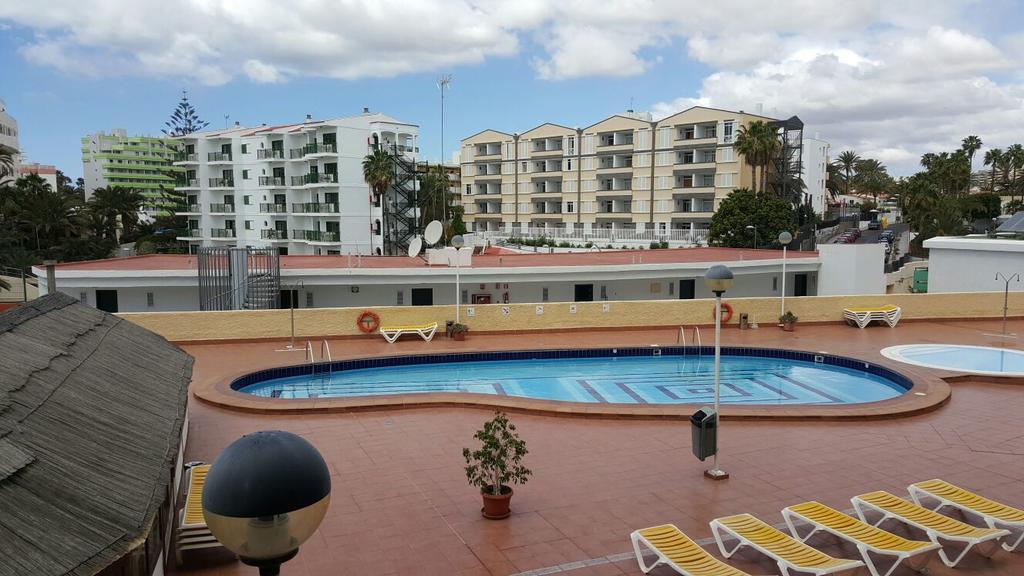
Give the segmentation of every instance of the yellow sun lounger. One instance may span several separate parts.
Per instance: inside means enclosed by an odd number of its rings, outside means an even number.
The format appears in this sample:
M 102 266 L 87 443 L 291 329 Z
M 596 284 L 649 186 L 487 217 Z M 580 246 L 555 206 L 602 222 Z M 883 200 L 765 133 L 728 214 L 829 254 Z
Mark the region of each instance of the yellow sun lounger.
M 930 552 L 940 548 L 939 544 L 928 541 L 917 541 L 909 540 L 875 527 L 820 503 L 812 501 L 786 508 L 781 512 L 792 536 L 803 543 L 820 530 L 855 544 L 872 576 L 889 576 L 906 560 L 917 555 L 926 554 L 916 566 L 910 566 L 915 570 L 920 571 L 924 569 L 931 557 Z M 895 561 L 884 574 L 879 573 L 871 554 L 897 557 Z M 811 525 L 813 529 L 801 538 L 799 534 L 794 519 Z
M 1008 551 L 1015 551 L 1024 540 L 1024 511 L 991 500 L 938 479 L 912 484 L 908 488 L 911 498 L 919 505 L 924 506 L 923 500 L 926 498 L 938 501 L 938 506 L 930 509 L 936 512 L 949 505 L 966 513 L 970 513 L 981 517 L 989 528 L 997 528 L 1001 526 L 1021 533 L 1015 541 L 1002 543 L 1002 547 Z
M 182 560 L 182 551 L 186 550 L 208 548 L 221 546 L 220 542 L 216 540 L 207 526 L 202 508 L 202 494 L 206 479 L 211 465 L 198 465 L 190 468 L 185 504 L 180 514 L 176 540 L 175 554 L 179 565 Z
M 848 323 L 852 323 L 863 329 L 872 321 L 879 321 L 885 323 L 894 328 L 901 318 L 901 308 L 893 305 L 885 305 L 876 307 L 848 308 L 844 310 L 844 318 Z
M 389 343 L 394 343 L 398 338 L 404 334 L 417 334 L 426 341 L 431 341 L 438 327 L 438 323 L 434 322 L 429 324 L 402 326 L 380 327 L 379 331 Z
M 950 541 L 964 543 L 965 547 L 956 558 L 950 559 L 943 548 L 939 550 L 939 556 L 948 567 L 955 567 L 974 546 L 994 540 L 996 544 L 989 553 L 983 555 L 989 555 L 997 549 L 998 540 L 1008 535 L 1009 531 L 1004 529 L 978 528 L 919 506 L 885 491 L 878 491 L 854 497 L 851 501 L 860 519 L 867 522 L 865 513 L 868 509 L 882 514 L 881 518 L 872 525 L 877 527 L 887 520 L 896 519 L 924 531 L 932 542 L 941 544 L 940 539 Z
M 834 558 L 780 531 L 749 514 L 741 514 L 712 520 L 710 524 L 716 541 L 723 556 L 729 558 L 743 546 L 749 546 L 768 556 L 775 561 L 784 576 L 789 576 L 790 570 L 820 576 L 854 570 L 864 566 L 863 561 Z M 722 536 L 723 532 L 738 539 L 739 543 L 731 550 L 726 549 Z
M 686 576 L 750 576 L 749 574 L 728 565 L 715 558 L 694 542 L 672 524 L 665 524 L 632 532 L 631 539 L 639 567 L 645 574 L 662 564 L 669 566 L 677 572 Z M 657 555 L 657 560 L 648 566 L 644 560 L 641 545 Z

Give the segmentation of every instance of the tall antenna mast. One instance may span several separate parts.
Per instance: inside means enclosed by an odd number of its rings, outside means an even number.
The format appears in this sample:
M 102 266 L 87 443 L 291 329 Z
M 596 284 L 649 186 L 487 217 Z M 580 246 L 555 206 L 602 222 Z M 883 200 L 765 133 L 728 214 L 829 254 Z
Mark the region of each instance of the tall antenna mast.
M 447 180 L 447 173 L 444 167 L 444 148 L 445 144 L 444 135 L 444 102 L 445 92 L 448 88 L 453 78 L 453 74 L 445 74 L 439 77 L 437 83 L 440 93 L 440 164 L 442 173 L 445 175 L 446 183 L 445 189 L 441 192 L 442 206 L 442 219 L 446 227 L 448 222 L 447 214 L 448 204 L 447 193 L 448 189 Z

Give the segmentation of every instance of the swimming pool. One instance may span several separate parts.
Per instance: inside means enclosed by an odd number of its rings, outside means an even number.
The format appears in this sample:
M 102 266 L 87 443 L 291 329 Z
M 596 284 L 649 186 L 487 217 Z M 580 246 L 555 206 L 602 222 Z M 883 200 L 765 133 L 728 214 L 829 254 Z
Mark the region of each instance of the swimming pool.
M 660 349 L 648 348 L 477 353 L 379 358 L 272 369 L 244 376 L 233 383 L 231 388 L 250 395 L 285 399 L 372 396 L 425 393 L 469 393 L 585 403 L 658 404 L 704 404 L 714 401 L 714 365 L 712 349 L 672 347 Z M 912 385 L 905 377 L 883 367 L 847 358 L 785 350 L 745 348 L 723 348 L 721 402 L 729 404 L 846 404 L 884 400 L 904 394 Z
M 880 351 L 883 355 L 894 360 L 925 367 L 987 375 L 1024 377 L 1024 352 L 1018 350 L 976 346 L 937 344 L 914 344 L 889 347 Z

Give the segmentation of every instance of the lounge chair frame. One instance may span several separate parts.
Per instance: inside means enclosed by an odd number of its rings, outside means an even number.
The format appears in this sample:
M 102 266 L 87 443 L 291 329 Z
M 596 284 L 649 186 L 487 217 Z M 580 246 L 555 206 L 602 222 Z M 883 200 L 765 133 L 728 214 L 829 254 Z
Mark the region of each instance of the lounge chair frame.
M 955 567 L 967 554 L 970 550 L 977 546 L 983 556 L 990 557 L 999 549 L 999 540 L 1009 534 L 1008 530 L 999 530 L 983 537 L 971 537 L 945 533 L 909 518 L 905 517 L 865 500 L 860 496 L 855 496 L 851 501 L 860 520 L 877 527 L 889 520 L 895 519 L 925 532 L 928 538 L 933 542 L 941 545 L 940 539 L 965 544 L 963 550 L 954 558 L 950 558 L 946 551 L 944 546 L 938 550 L 938 554 L 943 563 L 949 567 Z M 870 522 L 866 515 L 867 510 L 878 513 L 882 516 L 876 522 Z M 909 506 L 914 506 L 929 514 L 939 514 L 933 511 L 910 502 L 906 502 Z M 982 551 L 982 545 L 987 542 L 992 542 L 991 550 Z M 947 520 L 957 521 L 951 518 L 943 516 Z
M 966 504 L 954 501 L 921 487 L 920 483 L 908 485 L 908 491 L 915 504 L 938 513 L 945 507 L 952 507 L 964 513 L 976 516 L 982 519 L 988 528 L 996 529 L 1003 528 L 1009 530 L 1012 539 L 1014 531 L 1020 531 L 1019 535 L 1012 542 L 1008 539 L 1001 544 L 1002 548 L 1009 552 L 1016 551 L 1024 540 L 1024 521 L 1016 522 L 998 518 Z M 996 505 L 1001 505 L 1000 503 L 990 500 L 974 493 L 942 481 L 945 484 L 953 488 L 961 490 L 972 496 L 979 498 Z M 927 506 L 926 499 L 938 501 L 934 508 Z
M 852 308 L 844 309 L 844 319 L 863 329 L 872 321 L 877 321 L 882 322 L 893 328 L 897 325 L 902 315 L 901 307 L 895 306 L 883 306 L 875 308 L 868 307 L 860 308 Z
M 202 489 L 205 482 L 205 476 L 208 472 L 210 467 L 207 463 L 189 467 L 185 503 L 180 512 L 178 526 L 175 538 L 175 558 L 178 564 L 182 564 L 182 552 L 188 550 L 218 547 L 223 546 L 211 533 L 204 519 L 197 521 L 189 521 L 189 510 L 195 510 L 196 505 L 201 507 Z M 197 482 L 196 479 L 197 473 L 202 475 L 202 480 Z
M 906 566 L 921 573 L 926 568 L 932 557 L 932 552 L 941 548 L 940 544 L 933 542 L 928 546 L 912 551 L 899 551 L 878 547 L 805 516 L 787 507 L 782 512 L 784 520 L 792 536 L 799 541 L 804 543 L 818 532 L 825 532 L 855 545 L 863 558 L 864 562 L 872 576 L 889 576 L 902 564 L 906 561 Z M 896 556 L 895 560 L 888 570 L 882 573 L 869 553 L 884 556 Z M 804 536 L 800 535 L 794 521 L 798 520 L 812 526 L 812 530 Z M 908 560 L 918 555 L 923 556 L 915 562 Z
M 400 337 L 405 334 L 417 334 L 426 341 L 431 341 L 438 328 L 438 323 L 434 322 L 429 324 L 406 326 L 380 327 L 379 331 L 388 343 L 394 343 Z
M 798 565 L 782 557 L 737 533 L 720 521 L 722 519 L 715 519 L 710 522 L 713 535 L 721 553 L 725 558 L 729 558 L 745 545 L 755 549 L 775 561 L 780 571 L 783 576 L 790 576 L 790 570 L 800 573 L 807 573 L 816 576 L 824 576 L 858 569 L 866 565 L 862 561 L 833 558 L 838 561 L 846 560 L 845 564 L 829 567 L 817 568 Z M 722 534 L 723 533 L 737 539 L 738 543 L 730 551 L 725 545 Z M 781 536 L 795 542 L 798 546 L 809 548 L 820 554 L 825 554 L 815 549 L 811 548 L 802 542 L 780 531 L 776 530 Z M 775 529 L 765 523 L 765 526 Z
M 747 575 L 747 573 L 723 563 L 702 548 L 688 537 L 673 524 L 667 524 L 633 531 L 630 536 L 638 565 L 643 573 L 647 574 L 659 565 L 665 565 L 685 576 L 698 576 L 712 572 L 708 571 L 695 572 L 676 563 L 664 553 L 642 533 L 649 530 L 663 528 L 674 531 L 687 540 L 693 543 L 694 548 L 700 551 L 702 560 L 709 561 L 712 566 L 720 570 L 724 569 L 728 574 L 731 569 L 731 574 L 740 575 Z M 649 550 L 657 556 L 656 560 L 648 566 L 643 557 L 643 549 Z M 717 574 L 722 572 L 713 572 Z

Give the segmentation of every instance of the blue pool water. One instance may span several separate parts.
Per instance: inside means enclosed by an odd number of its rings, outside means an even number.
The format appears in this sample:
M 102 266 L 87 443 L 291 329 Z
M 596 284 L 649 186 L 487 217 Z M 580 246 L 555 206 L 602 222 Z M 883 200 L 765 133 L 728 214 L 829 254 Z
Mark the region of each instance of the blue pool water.
M 258 396 L 280 398 L 345 397 L 434 392 L 462 392 L 576 402 L 643 403 L 660 404 L 713 402 L 713 356 L 664 355 L 659 356 L 560 358 L 443 362 L 338 370 L 266 379 L 249 383 L 244 379 L 234 387 L 241 392 Z M 721 402 L 740 404 L 825 404 L 869 402 L 895 397 L 906 392 L 909 382 L 901 384 L 880 374 L 838 365 L 786 358 L 722 355 Z
M 960 345 L 930 344 L 915 344 L 890 347 L 882 350 L 882 354 L 890 358 L 911 364 L 933 368 L 982 374 L 1013 376 L 1024 376 L 1024 353 L 1020 350 Z

